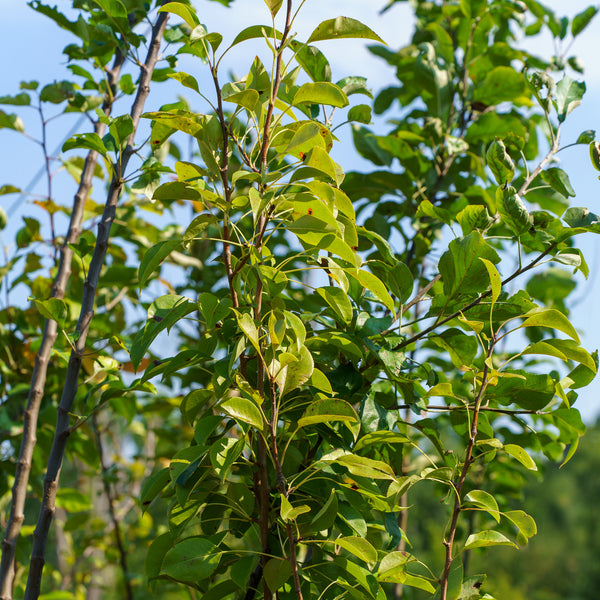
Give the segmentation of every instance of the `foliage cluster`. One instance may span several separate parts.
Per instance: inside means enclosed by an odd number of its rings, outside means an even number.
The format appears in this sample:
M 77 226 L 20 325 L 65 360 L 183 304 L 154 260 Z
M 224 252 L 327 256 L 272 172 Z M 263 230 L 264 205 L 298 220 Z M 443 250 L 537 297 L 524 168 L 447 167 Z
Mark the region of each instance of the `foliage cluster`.
M 565 53 L 598 11 L 591 7 L 569 22 L 535 0 L 412 1 L 417 26 L 410 42 L 396 52 L 360 21 L 340 16 L 319 23 L 305 41 L 293 35 L 297 10 L 310 11 L 310 1 L 265 0 L 267 24 L 248 25 L 228 46 L 220 33 L 206 30 L 191 3 L 130 0 L 73 0 L 76 19 L 36 0 L 29 4 L 78 38 L 65 49 L 74 79 L 44 85 L 24 81 L 18 94 L 0 97 L 17 112 L 0 112 L 0 127 L 25 134 L 19 111 L 33 107 L 40 115 L 48 192 L 34 203 L 47 215 L 49 228 L 28 215 L 1 272 L 7 302 L 0 312 L 1 443 L 0 497 L 4 514 L 0 598 L 84 598 L 89 591 L 132 599 L 150 594 L 163 598 L 244 599 L 438 598 L 444 600 L 491 598 L 483 575 L 472 569 L 479 553 L 495 546 L 523 547 L 536 532 L 535 520 L 518 505 L 527 470 L 536 471 L 541 460 L 568 462 L 585 430 L 575 403 L 578 391 L 597 374 L 598 356 L 585 350 L 569 318 L 568 303 L 577 270 L 588 276 L 586 260 L 572 241 L 577 234 L 600 231 L 600 218 L 585 208 L 569 206 L 574 189 L 555 156 L 573 144 L 589 144 L 593 165 L 600 171 L 600 147 L 591 130 L 562 146 L 561 129 L 586 92 L 577 58 L 560 53 L 548 60 L 519 49 L 519 39 L 549 32 Z M 369 49 L 395 69 L 397 81 L 375 97 L 360 74 L 337 80 L 319 42 L 344 38 L 376 42 Z M 54 168 L 45 138 L 52 118 L 71 111 L 93 116 L 94 130 L 69 137 L 58 160 L 78 185 L 72 206 L 62 205 L 53 195 Z M 336 127 L 351 127 L 356 150 L 377 168 L 369 173 L 348 172 L 335 161 Z M 270 65 L 255 57 L 240 80 L 222 81 L 229 49 L 259 41 L 270 55 Z M 168 79 L 178 81 L 188 97 L 149 112 L 145 107 L 150 88 Z M 191 55 L 210 75 L 212 90 L 176 66 L 181 55 Z M 429 516 L 411 504 L 426 489 L 441 500 Z M 385 135 L 371 129 L 372 113 L 389 117 Z M 130 112 L 113 117 L 115 102 L 130 97 Z M 63 213 L 71 218 L 66 235 L 57 232 L 56 220 Z M 26 306 L 10 299 L 24 287 L 32 302 Z M 148 124 L 148 140 L 137 134 L 139 122 Z M 1 193 L 19 193 L 17 186 L 5 184 Z

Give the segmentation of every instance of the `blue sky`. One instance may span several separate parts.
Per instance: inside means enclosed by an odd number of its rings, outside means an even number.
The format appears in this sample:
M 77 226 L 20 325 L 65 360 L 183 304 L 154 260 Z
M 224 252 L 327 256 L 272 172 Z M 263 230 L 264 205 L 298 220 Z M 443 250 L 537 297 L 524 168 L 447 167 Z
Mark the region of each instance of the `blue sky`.
M 43 84 L 71 76 L 61 49 L 72 40 L 71 36 L 28 7 L 23 0 L 4 2 L 0 48 L 3 58 L 0 68 L 0 95 L 17 93 L 19 81 L 35 79 Z M 381 18 L 377 10 L 386 3 L 382 0 L 307 0 L 295 27 L 300 39 L 307 36 L 320 21 L 340 14 L 360 19 L 371 27 L 394 49 L 407 43 L 412 30 L 412 23 L 407 3 L 401 3 Z M 563 135 L 563 145 L 574 141 L 581 131 L 588 129 L 600 130 L 600 61 L 598 57 L 598 40 L 600 36 L 600 15 L 577 40 L 571 51 L 581 58 L 586 68 L 585 80 L 588 90 L 582 105 L 569 116 Z M 590 350 L 600 347 L 600 309 L 596 303 L 600 290 L 600 275 L 594 275 L 600 267 L 600 237 L 586 234 L 577 238 L 577 243 L 584 251 L 591 273 L 588 281 L 582 280 L 574 295 L 573 320 L 582 335 L 583 343 Z M 367 75 L 369 85 L 376 91 L 388 84 L 394 75 L 380 59 L 375 58 L 353 40 L 324 43 L 322 48 L 332 65 L 335 80 L 350 75 Z M 42 165 L 40 150 L 30 141 L 7 130 L 0 130 L 0 185 L 8 182 L 24 188 Z M 266 8 L 261 0 L 237 0 L 229 10 L 216 3 L 198 0 L 195 4 L 200 18 L 210 30 L 222 32 L 227 42 L 243 27 L 259 22 L 268 23 Z M 576 206 L 585 206 L 594 212 L 600 211 L 599 200 L 600 182 L 590 163 L 587 146 L 579 146 L 560 152 L 561 167 L 568 172 L 577 195 L 571 202 Z M 5 209 L 13 208 L 8 228 L 2 240 L 3 245 L 11 243 L 12 234 L 21 224 L 21 217 L 37 210 L 28 202 L 20 200 L 15 204 L 15 196 L 2 196 L 0 203 Z M 577 404 L 587 421 L 600 414 L 600 378 L 581 393 Z M 356 157 L 347 134 L 342 136 L 342 150 L 335 156 L 345 169 L 369 170 L 372 165 Z M 77 115 L 52 123 L 50 145 L 52 150 L 62 144 L 65 135 L 77 121 Z M 561 14 L 574 15 L 590 4 L 583 0 L 546 0 L 546 4 Z M 249 57 L 248 48 L 241 45 L 229 58 L 230 68 L 241 73 L 246 72 Z M 159 94 L 153 95 L 147 110 L 153 110 L 182 92 L 179 86 L 165 87 Z M 39 116 L 30 109 L 23 114 L 27 130 L 38 133 Z M 547 55 L 552 53 L 551 39 L 536 41 L 535 51 Z M 59 8 L 71 5 L 64 0 L 55 0 L 49 4 L 58 2 Z M 57 188 L 60 194 L 60 181 L 67 181 L 57 178 Z M 36 189 L 42 192 L 43 179 Z

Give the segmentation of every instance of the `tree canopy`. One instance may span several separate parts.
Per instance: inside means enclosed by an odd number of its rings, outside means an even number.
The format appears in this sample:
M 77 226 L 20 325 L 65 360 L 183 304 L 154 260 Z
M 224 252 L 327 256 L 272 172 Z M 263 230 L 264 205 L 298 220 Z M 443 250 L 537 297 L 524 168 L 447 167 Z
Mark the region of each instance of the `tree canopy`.
M 538 528 L 522 499 L 529 473 L 570 462 L 586 429 L 577 407 L 578 391 L 591 382 L 598 368 L 598 352 L 584 348 L 568 311 L 576 273 L 590 274 L 577 235 L 600 232 L 600 216 L 572 203 L 575 191 L 557 156 L 576 144 L 589 147 L 591 167 L 600 172 L 600 144 L 593 129 L 563 140 L 563 125 L 585 96 L 581 65 L 569 49 L 599 11 L 592 6 L 568 20 L 535 0 L 414 1 L 413 37 L 399 49 L 387 46 L 378 33 L 354 18 L 333 14 L 300 40 L 294 30 L 298 10 L 310 14 L 312 1 L 268 0 L 257 4 L 256 20 L 227 40 L 201 22 L 212 1 L 74 0 L 66 12 L 36 0 L 28 4 L 75 37 L 64 50 L 72 78 L 60 81 L 28 81 L 0 98 L 2 136 L 25 135 L 42 150 L 46 189 L 17 227 L 6 217 L 2 224 L 14 237 L 0 271 L 4 295 L 0 313 L 0 512 L 3 529 L 0 599 L 71 599 L 107 597 L 224 600 L 493 599 L 499 588 L 494 557 L 502 546 L 521 553 Z M 396 73 L 386 88 L 373 92 L 364 73 L 337 77 L 321 43 L 343 39 L 369 43 L 369 50 Z M 364 173 L 336 162 L 339 131 L 350 129 L 356 152 L 373 166 Z M 85 116 L 54 157 L 47 138 L 53 122 L 73 113 Z M 551 35 L 557 53 L 544 57 L 522 48 L 522 39 Z M 228 73 L 228 52 L 238 46 L 251 48 L 244 73 Z M 152 93 L 168 80 L 179 84 L 179 93 L 159 108 L 151 105 Z M 42 127 L 39 139 L 25 130 L 22 113 L 36 110 Z M 55 190 L 59 170 L 72 176 L 72 202 Z M 23 182 L 0 182 L 2 195 L 21 194 Z M 182 56 L 193 58 L 194 69 L 179 70 Z

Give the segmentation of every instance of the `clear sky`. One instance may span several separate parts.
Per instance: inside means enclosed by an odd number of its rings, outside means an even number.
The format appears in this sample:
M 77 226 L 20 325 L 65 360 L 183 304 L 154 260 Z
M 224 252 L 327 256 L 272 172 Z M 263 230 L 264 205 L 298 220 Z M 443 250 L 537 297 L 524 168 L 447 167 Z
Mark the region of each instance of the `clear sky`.
M 69 33 L 60 29 L 49 20 L 29 8 L 24 0 L 0 0 L 2 8 L 2 23 L 0 27 L 0 95 L 17 93 L 19 81 L 35 79 L 43 84 L 71 76 L 61 49 L 73 40 Z M 383 16 L 378 16 L 378 10 L 387 3 L 383 0 L 307 0 L 295 27 L 300 39 L 308 35 L 320 21 L 339 15 L 357 18 L 369 25 L 393 48 L 398 48 L 408 42 L 413 27 L 407 3 L 401 3 Z M 577 40 L 571 51 L 582 59 L 586 69 L 585 79 L 588 90 L 582 105 L 569 116 L 563 135 L 563 144 L 574 142 L 581 131 L 588 129 L 600 130 L 600 61 L 598 57 L 598 41 L 600 37 L 600 15 Z M 591 273 L 588 281 L 582 280 L 574 295 L 572 320 L 582 335 L 584 345 L 590 350 L 600 347 L 600 303 L 596 304 L 600 288 L 600 237 L 586 234 L 577 238 L 577 243 L 584 251 Z M 332 65 L 334 81 L 348 75 L 364 75 L 375 92 L 393 81 L 393 73 L 381 60 L 372 56 L 354 40 L 323 43 L 322 48 Z M 42 164 L 42 154 L 36 146 L 21 136 L 7 130 L 0 130 L 0 185 L 11 183 L 23 188 L 32 180 Z M 268 24 L 267 11 L 262 0 L 236 0 L 229 10 L 214 2 L 196 0 L 195 4 L 201 21 L 212 31 L 220 31 L 229 42 L 242 27 L 260 22 Z M 587 146 L 579 146 L 560 152 L 561 165 L 568 173 L 578 196 L 571 201 L 574 206 L 585 206 L 594 212 L 600 211 L 599 200 L 600 182 L 590 163 Z M 1 243 L 8 244 L 22 217 L 36 210 L 31 204 L 13 196 L 0 196 L 0 205 L 7 210 L 12 209 L 9 226 Z M 578 405 L 587 421 L 600 414 L 600 377 L 593 384 L 581 392 Z M 373 167 L 354 154 L 348 135 L 342 135 L 342 150 L 335 156 L 346 170 L 367 170 Z M 58 148 L 79 117 L 73 116 L 51 125 L 50 149 Z M 590 4 L 585 0 L 546 0 L 545 4 L 561 14 L 574 15 Z M 230 68 L 241 73 L 248 71 L 248 48 L 241 46 L 230 56 Z M 153 96 L 147 110 L 153 110 L 182 92 L 176 84 Z M 32 109 L 24 120 L 28 130 L 38 132 L 39 117 Z M 553 52 L 550 37 L 536 44 L 535 51 L 549 56 Z M 51 5 L 58 3 L 60 9 L 71 3 L 63 0 L 46 0 Z M 197 66 L 188 68 L 202 82 Z M 36 189 L 42 192 L 41 182 Z M 3 107 L 8 113 L 12 107 Z

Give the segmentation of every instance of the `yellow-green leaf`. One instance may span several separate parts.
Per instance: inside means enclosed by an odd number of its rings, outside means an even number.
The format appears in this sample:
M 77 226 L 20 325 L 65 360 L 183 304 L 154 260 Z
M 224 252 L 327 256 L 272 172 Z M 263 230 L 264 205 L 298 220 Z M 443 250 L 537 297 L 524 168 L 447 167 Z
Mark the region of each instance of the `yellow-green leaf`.
M 530 456 L 522 447 L 515 444 L 504 444 L 504 451 L 511 456 L 520 462 L 524 466 L 528 469 L 534 471 L 538 471 L 537 466 L 534 460 Z
M 377 562 L 377 551 L 366 539 L 355 536 L 348 536 L 346 537 L 340 537 L 334 541 L 335 545 L 343 548 L 355 556 L 367 563 L 371 567 Z
M 306 43 L 324 40 L 333 39 L 351 38 L 370 39 L 385 44 L 381 38 L 367 26 L 355 19 L 341 16 L 336 18 L 324 21 L 318 25 L 316 29 L 311 34 Z
M 347 96 L 337 85 L 329 82 L 318 82 L 316 83 L 305 83 L 300 87 L 294 96 L 292 104 L 297 105 L 302 103 L 306 103 L 335 106 L 341 108 L 347 106 L 349 103 Z
M 535 326 L 551 328 L 563 332 L 578 343 L 580 343 L 579 337 L 575 329 L 566 316 L 561 312 L 556 309 L 544 309 L 537 308 L 523 315 L 527 317 L 520 327 L 531 327 Z

